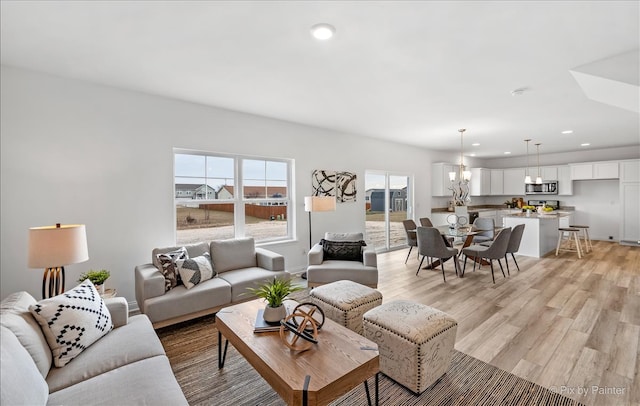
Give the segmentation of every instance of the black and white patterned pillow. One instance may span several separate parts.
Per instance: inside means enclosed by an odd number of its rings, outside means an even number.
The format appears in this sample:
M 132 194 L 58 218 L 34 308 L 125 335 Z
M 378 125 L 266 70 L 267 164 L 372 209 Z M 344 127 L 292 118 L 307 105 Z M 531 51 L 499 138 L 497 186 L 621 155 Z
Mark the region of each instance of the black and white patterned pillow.
M 210 255 L 207 252 L 202 255 L 193 258 L 178 260 L 175 262 L 183 283 L 187 289 L 189 289 L 198 284 L 206 280 L 211 279 L 217 275 L 213 268 Z
M 362 247 L 367 245 L 364 241 L 331 241 L 322 239 L 321 244 L 323 247 L 323 260 L 335 260 L 358 261 L 363 261 L 362 251 Z
M 180 249 L 174 251 L 158 254 L 157 258 L 161 266 L 160 270 L 163 274 L 165 278 L 165 292 L 177 286 L 180 282 L 180 275 L 176 267 L 176 261 L 179 260 L 188 259 L 189 257 L 188 253 L 185 247 L 181 247 Z
M 87 279 L 76 287 L 62 294 L 39 302 L 29 307 L 30 312 L 39 323 L 52 352 L 54 365 L 61 368 L 68 363 L 85 349 L 112 330 L 113 326 L 111 316 L 104 302 L 91 281 Z

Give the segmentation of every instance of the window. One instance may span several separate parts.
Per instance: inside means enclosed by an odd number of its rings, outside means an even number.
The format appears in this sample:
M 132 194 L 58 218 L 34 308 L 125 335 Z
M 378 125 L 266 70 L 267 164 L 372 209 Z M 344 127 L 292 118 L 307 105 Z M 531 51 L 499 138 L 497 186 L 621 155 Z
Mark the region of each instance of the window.
M 175 166 L 174 173 L 176 220 L 176 241 L 178 245 L 210 240 L 248 236 L 254 237 L 258 241 L 268 241 L 290 239 L 292 235 L 289 218 L 292 160 L 248 157 L 179 150 L 177 148 L 174 152 Z

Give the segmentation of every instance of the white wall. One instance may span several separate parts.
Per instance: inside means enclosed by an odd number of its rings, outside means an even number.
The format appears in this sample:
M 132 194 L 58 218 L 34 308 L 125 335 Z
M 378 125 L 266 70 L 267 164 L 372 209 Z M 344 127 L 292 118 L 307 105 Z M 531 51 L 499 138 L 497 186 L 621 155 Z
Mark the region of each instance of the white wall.
M 364 171 L 368 169 L 391 170 L 415 174 L 416 218 L 430 214 L 430 168 L 434 153 L 421 149 L 277 120 L 31 72 L 3 66 L 0 74 L 1 110 L 0 144 L 1 156 L 1 238 L 0 298 L 18 290 L 25 290 L 39 299 L 42 270 L 27 268 L 28 228 L 57 223 L 86 223 L 90 258 L 88 262 L 67 266 L 67 288 L 72 287 L 80 273 L 88 269 L 107 268 L 113 273 L 107 284 L 132 303 L 134 299 L 134 265 L 149 262 L 153 247 L 173 245 L 175 240 L 173 192 L 173 147 L 210 151 L 295 159 L 296 241 L 271 245 L 271 249 L 286 255 L 286 268 L 298 270 L 305 266 L 308 241 L 308 216 L 303 210 L 303 196 L 310 194 L 312 169 L 349 170 L 358 174 L 358 203 L 339 205 L 335 213 L 319 213 L 313 219 L 314 240 L 318 240 L 324 231 L 364 231 Z

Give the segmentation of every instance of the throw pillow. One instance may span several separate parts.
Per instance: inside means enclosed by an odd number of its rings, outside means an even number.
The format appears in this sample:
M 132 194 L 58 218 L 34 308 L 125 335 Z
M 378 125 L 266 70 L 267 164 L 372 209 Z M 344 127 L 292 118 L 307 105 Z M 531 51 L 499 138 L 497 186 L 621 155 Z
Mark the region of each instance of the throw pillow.
M 176 261 L 190 258 L 185 247 L 181 247 L 180 249 L 166 253 L 158 254 L 157 258 L 161 266 L 161 271 L 165 278 L 165 291 L 168 291 L 178 285 L 180 281 L 180 276 L 176 266 Z
M 180 259 L 175 262 L 183 283 L 187 289 L 189 289 L 198 284 L 206 280 L 211 279 L 217 275 L 213 268 L 210 255 L 206 252 L 204 255 L 188 259 Z
M 112 330 L 113 326 L 110 314 L 104 302 L 91 281 L 87 279 L 76 287 L 62 294 L 39 302 L 30 306 L 29 310 L 40 325 L 52 353 L 55 367 L 62 367 L 71 361 L 85 349 Z
M 323 247 L 323 260 L 335 260 L 358 261 L 363 261 L 362 252 L 362 247 L 367 245 L 364 241 L 330 241 L 322 239 L 321 244 Z

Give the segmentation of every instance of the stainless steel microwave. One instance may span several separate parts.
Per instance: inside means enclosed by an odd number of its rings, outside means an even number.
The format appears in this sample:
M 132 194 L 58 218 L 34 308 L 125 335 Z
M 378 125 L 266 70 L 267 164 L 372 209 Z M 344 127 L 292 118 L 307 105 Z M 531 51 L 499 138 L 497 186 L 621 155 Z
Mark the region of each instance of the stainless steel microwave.
M 558 194 L 558 181 L 551 181 L 545 180 L 539 184 L 534 183 L 530 184 L 525 184 L 525 195 L 538 195 L 542 194 L 545 195 L 554 194 Z

